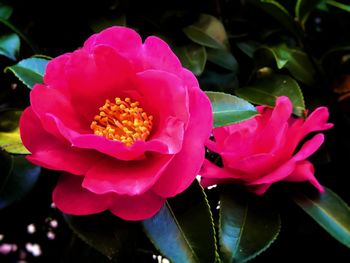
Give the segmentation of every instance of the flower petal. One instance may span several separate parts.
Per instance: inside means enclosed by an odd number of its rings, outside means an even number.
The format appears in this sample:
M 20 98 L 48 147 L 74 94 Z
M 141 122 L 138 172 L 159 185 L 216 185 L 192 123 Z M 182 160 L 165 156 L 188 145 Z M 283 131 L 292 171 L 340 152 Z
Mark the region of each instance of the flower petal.
M 289 176 L 284 179 L 284 181 L 297 182 L 308 181 L 317 188 L 320 192 L 324 192 L 324 188 L 319 183 L 316 179 L 314 175 L 314 167 L 312 163 L 308 161 L 302 161 L 298 162 L 293 172 Z
M 118 161 L 112 158 L 105 158 L 98 163 L 91 169 L 87 173 L 82 186 L 97 194 L 103 194 L 111 192 L 123 195 L 125 194 L 130 196 L 143 194 L 152 187 L 167 167 L 173 157 L 172 155 L 149 155 L 144 160 L 132 161 Z
M 133 196 L 121 195 L 115 198 L 109 210 L 115 215 L 125 220 L 143 220 L 151 217 L 157 213 L 165 203 L 165 199 L 156 195 L 153 192 L 149 191 L 141 195 Z
M 128 61 L 117 53 L 110 47 L 106 46 L 97 46 L 89 53 L 84 50 L 78 50 L 71 54 L 71 58 L 67 63 L 64 77 L 66 78 L 70 88 L 69 90 L 72 98 L 72 103 L 77 112 L 89 122 L 92 122 L 94 116 L 99 113 L 99 107 L 103 106 L 107 98 L 113 101 L 115 97 L 120 97 L 124 98 L 128 95 L 124 92 L 130 88 L 131 84 L 130 79 L 133 74 Z
M 70 53 L 66 53 L 53 59 L 49 61 L 46 67 L 44 77 L 44 82 L 47 87 L 56 89 L 62 92 L 68 92 L 68 85 L 66 79 L 61 76 L 64 76 L 65 72 L 66 65 L 69 60 L 71 55 Z
M 73 175 L 63 174 L 60 178 L 54 190 L 52 195 L 53 201 L 59 209 L 65 213 L 69 214 L 78 215 L 86 215 L 98 213 L 102 212 L 108 209 L 111 203 L 112 195 L 98 195 L 91 192 L 85 189 L 81 185 L 82 181 L 82 177 L 78 177 Z
M 184 139 L 182 149 L 174 158 L 153 188 L 156 193 L 164 197 L 171 197 L 183 191 L 192 183 L 199 171 L 204 160 L 204 152 L 205 154 L 204 144 L 208 139 L 210 135 L 213 121 L 210 101 L 205 94 L 196 86 L 190 86 L 189 91 L 190 121 L 184 136 Z M 192 73 L 189 73 L 188 78 L 194 78 Z
M 205 178 L 218 178 L 222 179 L 227 178 L 240 178 L 241 176 L 240 174 L 236 174 L 231 171 L 230 171 L 227 169 L 219 167 L 211 162 L 209 160 L 205 159 L 202 167 L 199 173 L 199 175 L 200 175 Z
M 33 111 L 31 107 L 28 107 L 22 114 L 20 121 L 20 128 L 21 138 L 24 144 L 32 154 L 26 157 L 33 163 L 49 169 L 66 171 L 75 174 L 85 174 L 90 167 L 97 161 L 99 160 L 100 156 L 97 152 L 86 150 L 82 151 L 72 147 L 66 142 L 62 141 L 46 132 L 43 128 L 40 121 Z

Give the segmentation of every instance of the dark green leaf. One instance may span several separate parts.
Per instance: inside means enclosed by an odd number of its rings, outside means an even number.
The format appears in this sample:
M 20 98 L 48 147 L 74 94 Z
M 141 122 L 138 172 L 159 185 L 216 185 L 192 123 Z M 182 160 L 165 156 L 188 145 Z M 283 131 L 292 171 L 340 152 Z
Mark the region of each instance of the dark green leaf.
M 14 161 L 12 156 L 4 152 L 0 151 L 0 171 L 1 169 L 0 178 L 0 193 L 7 183 L 8 180 L 11 174 L 13 169 L 13 165 Z
M 10 6 L 0 3 L 0 18 L 5 19 L 5 20 L 9 19 L 12 14 L 13 10 L 14 9 Z
M 300 27 L 299 28 L 297 23 L 295 23 L 294 19 L 289 13 L 287 9 L 278 2 L 273 0 L 250 0 L 251 2 L 263 10 L 280 23 L 284 28 L 290 32 L 296 37 L 299 39 L 302 38 L 302 31 Z
M 206 49 L 202 46 L 193 43 L 189 45 L 180 47 L 175 47 L 174 50 L 181 61 L 183 66 L 187 68 L 192 71 L 195 75 L 199 76 L 203 71 L 206 63 L 207 58 L 207 54 Z
M 22 156 L 14 156 L 13 159 L 14 160 L 12 173 L 10 174 L 0 190 L 0 209 L 6 207 L 16 201 L 17 201 L 26 195 L 31 191 L 38 179 L 40 174 L 41 168 L 30 163 Z
M 4 35 L 0 36 L 0 55 L 3 55 L 9 58 L 9 59 L 16 60 L 16 58 L 18 54 L 20 46 L 20 40 L 17 34 L 7 34 L 9 35 Z
M 331 235 L 337 240 L 341 243 L 350 248 L 350 209 L 348 205 L 337 195 L 329 189 L 325 188 L 325 192 L 316 196 L 305 193 L 298 192 L 293 195 L 293 200 L 308 214 L 322 227 Z
M 191 40 L 196 43 L 208 47 L 218 49 L 228 49 L 228 41 L 226 32 L 224 27 L 220 20 L 210 15 L 202 14 L 199 19 L 195 24 L 185 27 L 183 31 L 187 36 Z
M 102 213 L 102 214 L 83 216 L 78 216 L 64 215 L 65 220 L 76 235 L 86 243 L 110 259 L 116 259 L 123 256 L 124 254 L 133 249 L 131 243 L 133 242 L 134 234 L 134 229 L 137 227 L 134 222 L 130 222 L 124 221 L 108 213 Z
M 224 126 L 242 121 L 250 118 L 258 114 L 254 106 L 242 99 L 232 95 L 219 92 L 206 92 L 206 94 L 209 98 L 211 102 L 213 110 L 214 120 L 214 127 L 219 127 Z
M 210 210 L 205 194 L 196 179 L 193 184 L 183 193 L 169 200 L 157 214 L 151 218 L 142 222 L 146 233 L 153 243 L 165 257 L 176 263 L 188 262 L 205 263 L 205 262 L 212 263 L 216 261 L 216 252 L 215 233 L 212 216 Z
M 236 43 L 237 47 L 249 57 L 253 59 L 255 51 L 262 45 L 257 42 L 253 41 L 243 41 L 245 42 L 240 42 Z
M 305 105 L 303 96 L 300 88 L 297 82 L 289 76 L 273 74 L 269 76 L 260 78 L 253 84 L 249 86 L 239 89 L 235 91 L 238 96 L 252 103 L 263 105 L 273 106 L 275 105 L 275 101 L 278 96 L 287 96 L 292 101 L 293 105 L 293 113 L 301 117 L 305 117 Z
M 19 119 L 22 112 L 17 110 L 8 110 L 6 111 L 0 112 L 0 147 L 4 150 L 10 153 L 17 154 L 29 154 L 28 150 L 23 146 L 20 136 L 19 127 L 18 129 Z
M 315 70 L 307 54 L 301 50 L 288 48 L 286 45 L 279 45 L 274 47 L 267 47 L 265 46 L 257 49 L 255 54 L 258 60 L 265 61 L 269 61 L 274 60 L 276 63 L 278 69 L 286 68 L 291 74 L 294 77 L 298 80 L 308 85 L 312 86 L 315 81 Z M 259 65 L 262 66 L 267 66 L 265 65 Z
M 49 62 L 49 60 L 41 58 L 29 58 L 21 61 L 17 64 L 6 68 L 4 72 L 10 71 L 14 73 L 16 77 L 24 83 L 28 88 L 32 89 L 35 84 L 39 83 L 43 83 L 43 77 L 47 63 Z
M 213 49 L 209 48 L 207 49 L 208 59 L 209 61 L 219 66 L 234 72 L 235 73 L 239 72 L 238 71 L 239 66 L 237 61 L 233 55 L 229 52 L 225 50 L 219 49 Z
M 297 2 L 295 8 L 295 13 L 296 17 L 303 27 L 304 27 L 305 24 L 311 12 L 321 3 L 325 1 L 326 0 L 297 0 Z
M 280 231 L 281 226 L 279 213 L 273 205 L 270 200 L 266 200 L 261 197 L 252 197 L 230 186 L 226 186 L 223 190 L 220 200 L 220 217 L 219 228 L 220 246 L 223 262 L 245 262 L 254 258 L 267 249 L 277 237 Z
M 201 88 L 208 91 L 212 91 L 213 90 L 223 92 L 230 92 L 235 89 L 238 88 L 238 82 L 237 77 L 235 73 L 225 73 L 227 74 L 220 73 L 214 72 L 216 71 L 205 70 L 201 76 L 200 76 L 199 80 Z
M 348 4 L 344 4 L 337 1 L 330 0 L 326 0 L 326 2 L 327 4 L 335 7 L 344 11 L 349 12 L 350 12 L 350 5 Z

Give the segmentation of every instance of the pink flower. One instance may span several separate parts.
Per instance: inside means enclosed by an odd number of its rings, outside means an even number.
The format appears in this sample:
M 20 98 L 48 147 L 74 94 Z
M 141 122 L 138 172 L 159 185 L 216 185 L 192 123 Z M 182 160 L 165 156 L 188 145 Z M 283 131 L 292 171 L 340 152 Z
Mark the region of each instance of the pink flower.
M 295 182 L 308 181 L 315 186 L 318 190 L 322 192 L 323 188 L 314 177 L 314 166 L 306 159 L 311 155 L 320 147 L 324 140 L 324 135 L 319 133 L 302 145 L 299 144 L 309 133 L 329 129 L 333 125 L 327 122 L 329 115 L 328 111 L 326 107 L 318 107 L 306 120 L 292 117 L 292 105 L 290 101 L 287 97 L 280 97 L 276 100 L 276 104 L 273 109 L 263 106 L 257 107 L 260 114 L 253 118 L 240 123 L 214 129 L 213 133 L 215 141 L 208 141 L 207 146 L 210 150 L 217 153 L 222 157 L 223 163 L 223 168 L 218 167 L 206 159 L 202 170 L 199 174 L 203 176 L 202 184 L 205 186 L 226 182 L 236 182 L 247 186 L 249 190 L 259 195 L 263 194 L 273 183 L 281 180 Z M 296 149 L 300 145 L 300 149 Z
M 49 169 L 66 171 L 61 177 L 53 193 L 53 199 L 58 208 L 67 214 L 82 215 L 92 214 L 109 210 L 115 215 L 127 220 L 140 220 L 151 217 L 162 207 L 166 198 L 174 196 L 185 190 L 195 178 L 204 160 L 204 144 L 210 134 L 212 126 L 212 115 L 210 101 L 200 89 L 197 81 L 193 74 L 184 68 L 166 43 L 156 37 L 148 37 L 144 43 L 135 31 L 124 27 L 112 27 L 90 37 L 81 49 L 59 56 L 48 63 L 44 78 L 45 85 L 35 85 L 30 95 L 31 106 L 24 111 L 20 121 L 21 136 L 24 144 L 32 154 L 27 157 L 33 163 Z

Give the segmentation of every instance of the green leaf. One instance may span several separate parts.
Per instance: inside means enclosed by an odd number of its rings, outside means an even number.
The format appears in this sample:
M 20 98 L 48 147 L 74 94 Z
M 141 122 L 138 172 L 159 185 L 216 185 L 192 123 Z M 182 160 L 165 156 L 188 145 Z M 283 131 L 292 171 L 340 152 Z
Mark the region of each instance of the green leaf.
M 198 21 L 194 24 L 184 28 L 183 31 L 189 39 L 198 44 L 208 47 L 216 49 L 228 49 L 228 41 L 227 34 L 223 25 L 220 20 L 210 15 L 205 14 L 201 14 Z
M 237 73 L 238 71 L 239 66 L 237 61 L 233 55 L 229 52 L 225 50 L 219 49 L 212 49 L 208 48 L 207 50 L 208 58 L 209 61 L 221 67 Z
M 216 91 L 225 92 L 230 92 L 235 89 L 238 88 L 238 80 L 236 74 L 232 72 L 228 73 L 218 73 L 214 71 L 209 70 L 205 70 L 201 76 L 200 76 L 199 80 L 201 88 L 208 91 L 212 91 L 212 90 Z
M 162 208 L 155 216 L 142 222 L 145 231 L 148 237 L 164 256 L 175 263 L 180 263 L 184 262 L 191 263 L 212 263 L 216 261 L 216 254 L 215 231 L 209 205 L 204 192 L 196 179 L 191 186 L 183 193 L 171 199 L 168 199 L 167 203 Z
M 253 4 L 260 8 L 267 13 L 276 20 L 287 30 L 295 36 L 296 38 L 301 39 L 302 37 L 302 30 L 294 20 L 294 19 L 289 13 L 287 9 L 282 5 L 276 1 L 272 0 L 250 0 Z
M 9 19 L 12 14 L 13 10 L 14 9 L 10 6 L 0 3 L 0 18 L 5 19 L 5 20 Z
M 274 106 L 276 98 L 280 96 L 287 96 L 292 101 L 293 105 L 293 113 L 298 116 L 303 117 L 305 116 L 305 105 L 303 96 L 300 88 L 298 84 L 295 80 L 290 77 L 286 75 L 280 75 L 274 74 L 269 76 L 260 78 L 253 84 L 249 86 L 235 90 L 236 95 L 252 103 L 262 105 Z
M 209 98 L 211 102 L 213 110 L 214 120 L 214 127 L 219 127 L 228 125 L 242 121 L 250 118 L 258 114 L 254 106 L 242 99 L 232 95 L 224 93 L 218 92 L 209 92 L 211 91 L 205 93 Z
M 321 3 L 325 1 L 326 0 L 297 0 L 297 2 L 295 8 L 295 13 L 296 17 L 303 27 L 304 27 L 307 20 L 311 12 Z
M 0 151 L 0 171 L 1 169 L 0 178 L 0 194 L 1 192 L 1 188 L 2 190 L 5 186 L 9 177 L 11 174 L 13 170 L 13 165 L 14 161 L 12 156 L 2 151 Z
M 12 172 L 8 176 L 0 189 L 0 210 L 19 200 L 25 196 L 31 191 L 38 179 L 41 171 L 41 168 L 30 163 L 22 156 L 13 156 L 13 168 Z
M 195 75 L 199 76 L 203 71 L 206 63 L 207 58 L 207 54 L 206 49 L 202 46 L 192 43 L 192 44 L 184 46 L 179 47 L 175 47 L 174 50 L 177 55 L 181 61 L 183 66 L 192 71 Z
M 350 12 L 350 5 L 348 4 L 339 3 L 338 1 L 328 0 L 326 0 L 326 2 L 327 4 L 342 10 L 348 12 Z
M 98 215 L 80 216 L 64 215 L 65 220 L 76 235 L 86 243 L 110 259 L 115 259 L 120 258 L 129 251 L 133 249 L 131 244 L 135 238 L 134 233 L 136 227 L 135 222 L 124 221 L 108 213 L 96 214 Z
M 240 42 L 237 42 L 236 44 L 239 49 L 249 57 L 253 59 L 255 51 L 262 45 L 257 42 L 253 41 L 244 41 Z
M 315 81 L 315 71 L 314 67 L 307 54 L 301 50 L 288 48 L 286 45 L 282 44 L 274 47 L 268 47 L 264 46 L 256 50 L 255 56 L 262 61 L 268 61 L 274 60 L 276 63 L 278 69 L 286 68 L 294 78 L 308 85 L 312 86 Z M 265 64 L 260 66 L 266 66 Z
M 325 192 L 316 196 L 313 196 L 309 194 L 299 192 L 294 194 L 292 198 L 299 206 L 333 237 L 341 243 L 350 248 L 350 209 L 348 205 L 337 195 L 329 189 L 325 187 Z
M 19 120 L 20 116 L 22 112 L 17 110 L 8 110 L 0 112 L 0 147 L 4 150 L 9 153 L 16 154 L 27 154 L 31 153 L 23 146 L 20 136 L 19 127 L 18 128 Z
M 49 60 L 41 58 L 30 58 L 22 60 L 18 63 L 18 64 L 5 68 L 5 72 L 11 71 L 13 74 L 29 88 L 32 89 L 35 84 L 40 83 L 38 84 L 43 83 L 43 77 L 47 63 L 49 62 Z
M 3 55 L 10 59 L 15 60 L 19 52 L 20 44 L 20 40 L 17 34 L 7 34 L 9 35 L 4 35 L 0 36 L 0 55 Z
M 264 251 L 272 244 L 279 234 L 281 226 L 280 217 L 279 213 L 271 203 L 272 202 L 261 197 L 252 197 L 230 186 L 225 186 L 221 194 L 220 203 L 219 238 L 220 248 L 223 262 L 245 262 L 254 258 Z

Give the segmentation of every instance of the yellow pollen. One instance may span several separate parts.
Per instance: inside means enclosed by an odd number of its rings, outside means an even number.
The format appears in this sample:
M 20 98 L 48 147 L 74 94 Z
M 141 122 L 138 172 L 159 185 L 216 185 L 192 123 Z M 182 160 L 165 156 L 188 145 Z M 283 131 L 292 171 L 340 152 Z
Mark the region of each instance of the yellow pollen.
M 153 116 L 143 111 L 143 108 L 139 107 L 139 102 L 134 102 L 128 97 L 123 100 L 116 96 L 114 103 L 107 99 L 104 105 L 99 108 L 99 115 L 95 116 L 90 126 L 94 133 L 94 134 L 106 137 L 108 139 L 120 141 L 127 146 L 131 146 L 135 141 L 140 140 L 145 141 L 148 137 L 152 129 Z

